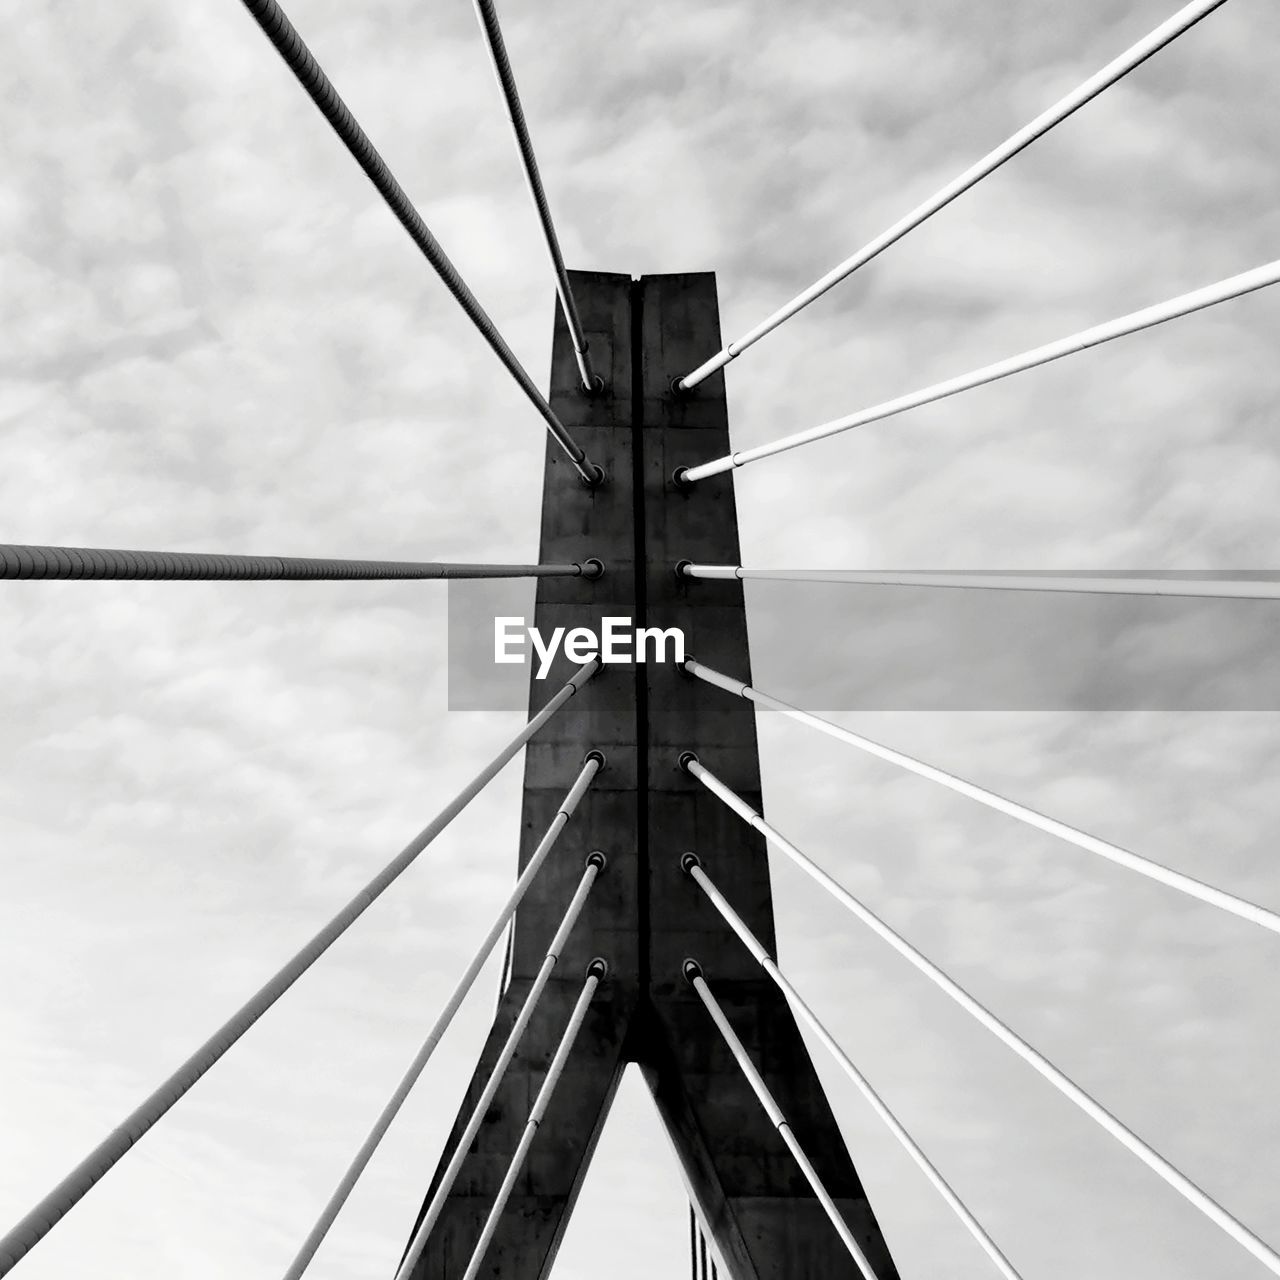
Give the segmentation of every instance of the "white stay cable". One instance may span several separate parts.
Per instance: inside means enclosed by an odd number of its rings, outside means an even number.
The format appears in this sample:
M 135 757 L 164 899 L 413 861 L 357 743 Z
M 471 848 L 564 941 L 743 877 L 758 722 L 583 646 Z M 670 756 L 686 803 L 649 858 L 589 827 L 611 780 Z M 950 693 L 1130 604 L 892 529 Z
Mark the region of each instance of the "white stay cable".
M 781 990 L 794 1010 L 818 1036 L 854 1084 L 1007 1280 L 1021 1280 L 1020 1275 L 865 1077 L 851 1061 L 753 933 L 704 871 L 697 854 L 687 853 L 682 857 L 681 866 L 699 885 L 727 923 Z
M 597 851 L 589 855 L 584 873 L 504 1044 L 495 1061 L 488 1078 L 424 1216 L 418 1225 L 394 1280 L 408 1280 L 422 1253 L 451 1191 L 473 1142 L 536 1008 L 566 942 L 579 916 L 596 877 L 605 864 L 605 856 Z
M 765 821 L 756 811 L 697 761 L 686 756 L 682 758 L 689 773 L 834 896 L 862 922 L 1013 1051 L 1183 1197 L 1276 1275 L 1280 1277 L 1280 1255 L 1154 1150 L 984 1006 Z
M 283 1280 L 296 1280 L 303 1275 L 338 1214 L 426 1066 L 480 972 L 495 944 L 538 874 L 557 839 L 604 761 L 600 752 L 591 752 L 579 774 L 494 922 L 462 975 L 428 1035 L 320 1215 L 317 1221 L 284 1275 Z
M 679 381 L 681 390 L 691 389 L 776 328 L 958 197 L 1218 7 L 1225 0 L 1194 0 L 1012 136 L 893 225 L 741 337 L 727 344 L 725 348 Z
M 840 1238 L 866 1280 L 878 1280 L 876 1273 L 795 1136 L 786 1118 L 707 985 L 700 966 L 694 960 L 685 964 L 685 977 L 692 985 L 710 1014 L 743 1073 L 784 1142 L 793 1155 Z
M 688 485 L 705 478 L 955 395 L 1113 340 L 1280 282 L 1280 259 L 1216 283 L 1101 324 L 950 379 L 799 432 L 689 468 L 679 468 L 674 479 L 681 485 Z
M 604 959 L 596 958 L 588 966 L 585 982 L 544 1080 L 512 1159 L 462 1280 L 475 1280 L 538 1129 L 548 1107 L 589 1008 L 595 989 L 607 973 L 608 967 Z
M 1214 907 L 1280 934 L 1280 915 L 1261 906 L 1190 877 L 951 774 L 843 728 L 713 670 L 687 658 L 684 670 L 708 683 L 778 711 L 792 719 L 946 787 L 973 800 Z

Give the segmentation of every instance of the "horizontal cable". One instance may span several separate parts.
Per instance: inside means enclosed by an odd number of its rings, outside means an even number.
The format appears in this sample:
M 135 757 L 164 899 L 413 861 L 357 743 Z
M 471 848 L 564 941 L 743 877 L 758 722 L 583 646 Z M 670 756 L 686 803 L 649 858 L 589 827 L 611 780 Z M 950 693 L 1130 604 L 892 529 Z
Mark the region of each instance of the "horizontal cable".
M 1159 324 L 1280 282 L 1280 259 L 1263 266 L 1088 329 L 990 365 L 807 430 L 788 435 L 767 444 L 734 453 L 678 472 L 679 481 L 686 484 L 876 421 L 890 417 Z
M 483 579 L 569 576 L 600 577 L 599 561 L 570 564 L 482 564 L 256 556 L 31 545 L 0 544 L 0 579 L 192 580 L 413 579 Z
M 697 961 L 688 961 L 685 966 L 685 975 L 704 1004 L 747 1080 L 783 1141 L 792 1154 L 843 1243 L 865 1280 L 877 1280 L 876 1273 L 794 1134 L 785 1116 L 709 988 Z
M 284 1280 L 300 1280 L 337 1216 L 429 1061 L 440 1039 L 448 1028 L 499 938 L 540 870 L 557 839 L 600 767 L 600 756 L 593 755 L 588 758 L 543 838 L 532 855 L 494 923 L 484 938 L 422 1045 L 285 1274 Z
M 1041 813 L 928 764 L 827 721 L 688 659 L 684 664 L 686 671 L 702 680 L 784 714 L 790 718 L 966 796 L 986 806 L 1194 898 L 1276 933 L 1280 933 L 1280 914 L 1202 882 Z
M 387 204 L 546 423 L 549 432 L 572 461 L 579 474 L 591 486 L 601 480 L 601 471 L 590 463 L 524 369 L 430 231 L 401 186 L 276 0 L 241 0 L 245 6 Z
M 571 932 L 582 910 L 595 879 L 604 864 L 604 855 L 596 852 L 588 856 L 586 868 L 511 1029 L 469 1118 L 467 1125 L 455 1144 L 454 1152 L 423 1218 L 419 1224 L 394 1280 L 408 1280 L 422 1253 L 475 1139 Z
M 681 389 L 691 389 L 875 257 L 1105 90 L 1219 6 L 1225 0 L 1194 0 L 1054 105 L 1047 110 L 850 257 L 738 339 L 679 381 Z
M 1021 1280 L 1019 1274 L 871 1085 L 843 1051 L 763 946 L 705 872 L 696 854 L 686 854 L 681 865 L 702 889 L 721 915 L 783 993 L 794 1010 L 818 1036 L 868 1102 L 1007 1280 Z
M 539 1125 L 545 1114 L 587 1013 L 595 990 L 608 968 L 603 960 L 594 959 L 589 966 L 583 987 L 549 1067 L 505 1176 L 463 1276 L 463 1280 L 476 1280 L 488 1248 L 524 1163 Z
M 541 224 L 555 277 L 557 291 L 573 346 L 583 387 L 590 392 L 597 388 L 597 379 L 590 362 L 587 341 L 576 305 L 540 175 L 497 13 L 492 0 L 473 0 L 488 47 L 514 133 L 526 180 Z
M 1175 597 L 1255 599 L 1280 599 L 1280 580 L 1212 578 L 1189 573 L 1174 577 L 1135 575 L 1102 576 L 1067 572 L 1053 573 L 1011 570 L 995 572 L 941 571 L 899 571 L 756 569 L 733 566 L 681 563 L 682 576 L 700 579 L 776 580 L 857 585 L 868 585 Z
M 192 1055 L 149 1096 L 14 1227 L 0 1240 L 0 1276 L 6 1275 L 172 1106 L 196 1083 L 398 877 L 597 670 L 599 665 L 594 659 L 580 669 L 421 833 Z
M 685 767 L 713 794 L 835 897 L 840 903 L 1063 1094 L 1189 1202 L 1272 1272 L 1280 1277 L 1280 1255 L 1123 1124 L 1055 1066 L 797 848 L 727 786 L 695 760 L 688 760 Z

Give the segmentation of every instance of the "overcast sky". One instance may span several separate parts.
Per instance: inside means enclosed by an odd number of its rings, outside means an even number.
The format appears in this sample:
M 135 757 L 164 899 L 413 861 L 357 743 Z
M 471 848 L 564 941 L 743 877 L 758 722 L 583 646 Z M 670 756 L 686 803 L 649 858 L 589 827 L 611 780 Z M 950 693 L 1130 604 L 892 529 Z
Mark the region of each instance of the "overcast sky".
M 480 560 L 535 558 L 543 434 L 537 419 L 236 0 L 0 3 L 0 541 L 186 550 Z M 446 713 L 444 588 L 437 584 L 4 583 L 0 599 L 0 1227 L 21 1215 L 442 806 L 519 723 L 518 715 Z M 590 5 L 578 0 L 506 0 L 506 36 L 570 266 L 629 273 L 716 269 L 727 335 L 747 328 L 1165 18 L 1173 0 L 1028 4 L 1009 0 Z M 768 715 L 759 726 L 767 807 L 773 821 L 1255 1231 L 1280 1247 L 1279 939 Z M 1276 258 L 1280 239 L 1275 152 L 1280 9 L 1269 0 L 1229 0 L 1223 9 L 729 369 L 734 444 L 761 443 Z M 1241 300 L 981 391 L 747 468 L 737 478 L 745 563 L 882 568 L 1280 568 L 1278 290 Z M 273 1278 L 289 1261 L 500 903 L 514 868 L 521 772 L 513 764 L 399 883 L 23 1264 L 22 1277 Z M 774 863 L 782 963 L 1027 1279 L 1253 1280 L 1266 1272 L 794 871 Z M 1280 907 L 1280 716 L 1274 713 L 1044 712 L 845 714 L 844 722 L 1242 896 Z M 553 308 L 552 285 L 478 27 L 468 2 L 292 0 L 290 15 L 535 379 L 546 382 Z M 676 1166 L 641 1083 L 626 1079 L 557 1264 L 558 1278 L 679 1276 L 686 1265 L 686 1208 Z M 315 1262 L 317 1278 L 382 1280 L 392 1274 L 489 1021 L 498 974 L 489 970 Z M 983 1280 L 991 1266 L 816 1045 L 814 1055 L 905 1280 Z

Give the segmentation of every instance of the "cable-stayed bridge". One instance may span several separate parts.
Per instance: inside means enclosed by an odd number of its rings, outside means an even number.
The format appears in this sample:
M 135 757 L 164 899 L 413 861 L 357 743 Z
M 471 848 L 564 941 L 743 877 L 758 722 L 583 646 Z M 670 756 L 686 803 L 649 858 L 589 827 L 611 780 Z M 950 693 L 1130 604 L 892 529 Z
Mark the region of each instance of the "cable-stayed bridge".
M 958 589 L 1275 599 L 1275 583 L 1205 576 L 898 575 L 740 565 L 731 474 L 738 468 L 1235 299 L 1280 280 L 1280 265 L 1266 264 L 749 450 L 730 449 L 721 371 L 736 358 L 1221 5 L 1192 3 L 754 329 L 720 347 L 714 282 L 707 276 L 610 277 L 566 272 L 492 4 L 477 4 L 545 237 L 561 307 L 550 395 L 545 397 L 514 356 L 279 5 L 246 0 L 246 7 L 530 402 L 549 434 L 539 563 L 496 565 L 246 556 L 18 545 L 0 547 L 6 578 L 538 578 L 540 616 L 583 622 L 615 608 L 658 623 L 682 622 L 695 647 L 680 671 L 607 672 L 591 661 L 567 669 L 551 697 L 532 689 L 529 721 L 431 823 L 3 1238 L 0 1275 L 13 1268 L 382 895 L 501 769 L 527 747 L 520 878 L 287 1273 L 303 1275 L 487 958 L 513 920 L 512 965 L 493 1033 L 409 1240 L 397 1275 L 543 1275 L 550 1269 L 622 1064 L 640 1062 L 682 1158 L 697 1204 L 691 1252 L 697 1266 L 714 1271 L 698 1221 L 706 1224 L 731 1275 L 849 1274 L 886 1280 L 897 1271 L 855 1169 L 833 1125 L 797 1029 L 801 1021 L 815 1033 L 1001 1275 L 1020 1274 L 776 963 L 765 848 L 783 855 L 1265 1269 L 1280 1275 L 1276 1249 L 1092 1096 L 762 816 L 751 704 L 758 703 L 1238 919 L 1242 926 L 1280 932 L 1280 919 L 1266 904 L 1199 880 L 885 745 L 830 724 L 751 684 L 740 581 L 757 575 Z

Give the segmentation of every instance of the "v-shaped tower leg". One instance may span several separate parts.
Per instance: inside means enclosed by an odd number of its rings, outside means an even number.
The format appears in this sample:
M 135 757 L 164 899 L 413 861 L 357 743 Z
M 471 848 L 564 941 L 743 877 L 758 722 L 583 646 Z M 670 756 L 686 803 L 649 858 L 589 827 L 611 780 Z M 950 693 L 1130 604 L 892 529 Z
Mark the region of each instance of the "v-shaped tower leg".
M 424 1204 L 424 1214 L 583 872 L 587 854 L 600 849 L 608 858 L 579 919 L 428 1242 L 413 1280 L 461 1280 L 584 980 L 585 967 L 598 955 L 610 964 L 489 1249 L 481 1275 L 509 1280 L 539 1280 L 548 1274 L 625 1063 L 623 1048 L 639 993 L 639 900 L 636 675 L 628 665 L 603 667 L 527 747 L 518 862 L 523 869 L 593 748 L 607 758 L 515 916 L 508 985 Z M 557 445 L 548 440 L 545 460 L 540 561 L 570 563 L 597 556 L 607 567 L 600 581 L 550 577 L 538 580 L 534 624 L 547 637 L 557 626 L 598 628 L 602 616 L 633 616 L 635 593 L 635 535 L 632 463 L 631 280 L 626 276 L 574 273 L 575 293 L 595 368 L 608 380 L 603 396 L 583 396 L 568 331 L 557 310 L 550 403 L 591 459 L 606 468 L 607 483 L 594 491 L 585 487 Z M 573 672 L 562 653 L 544 681 L 531 680 L 530 712 L 538 711 Z M 495 842 L 509 840 L 509 828 L 494 831 Z
M 760 940 L 777 955 L 768 864 L 764 840 L 677 766 L 680 753 L 691 749 L 728 784 L 761 810 L 759 768 L 753 706 L 662 665 L 649 665 L 640 707 L 649 761 L 644 813 L 649 909 L 644 1035 L 634 1038 L 645 1075 L 723 1257 L 737 1280 L 854 1280 L 859 1271 L 681 970 L 685 958 L 695 959 L 880 1280 L 897 1280 L 897 1273 L 793 1017 L 783 997 L 678 863 L 683 851 L 697 852 L 711 877 Z M 742 582 L 677 579 L 677 561 L 737 565 L 741 562 L 732 473 L 709 478 L 685 493 L 672 484 L 674 470 L 730 452 L 723 374 L 715 374 L 687 397 L 674 397 L 670 381 L 721 346 L 713 274 L 644 277 L 642 295 L 639 445 L 643 458 L 643 519 L 648 550 L 645 601 L 650 621 L 684 630 L 689 655 L 750 682 Z
M 429 1239 L 413 1280 L 461 1280 L 593 956 L 610 964 L 480 1270 L 485 1280 L 545 1280 L 553 1262 L 625 1062 L 640 1063 L 704 1215 L 735 1280 L 854 1280 L 860 1274 L 681 971 L 685 958 L 695 958 L 881 1280 L 898 1280 L 895 1269 L 786 1002 L 678 865 L 682 853 L 692 849 L 752 929 L 772 949 L 775 931 L 764 842 L 676 767 L 680 752 L 690 749 L 759 808 L 760 787 L 751 705 L 681 675 L 669 662 L 605 666 L 531 744 L 526 757 L 520 852 L 523 868 L 591 749 L 608 758 L 515 917 L 510 981 L 427 1197 L 428 1204 L 593 849 L 609 858 Z M 609 380 L 604 396 L 583 397 L 564 320 L 557 313 L 550 402 L 592 459 L 606 467 L 607 485 L 589 491 L 550 441 L 546 456 L 540 559 L 562 562 L 597 556 L 607 567 L 599 582 L 557 578 L 539 581 L 534 623 L 546 636 L 557 626 L 599 628 L 603 616 L 631 618 L 637 626 L 684 628 L 691 656 L 749 679 L 741 583 L 677 581 L 678 559 L 737 564 L 739 555 L 732 476 L 714 477 L 685 494 L 671 485 L 672 470 L 728 451 L 723 379 L 717 374 L 686 399 L 673 396 L 670 381 L 720 344 L 713 275 L 644 277 L 570 273 L 595 364 Z M 530 710 L 538 709 L 571 672 L 563 655 L 544 682 L 531 681 Z

